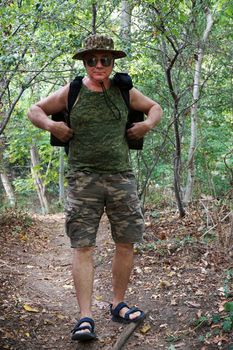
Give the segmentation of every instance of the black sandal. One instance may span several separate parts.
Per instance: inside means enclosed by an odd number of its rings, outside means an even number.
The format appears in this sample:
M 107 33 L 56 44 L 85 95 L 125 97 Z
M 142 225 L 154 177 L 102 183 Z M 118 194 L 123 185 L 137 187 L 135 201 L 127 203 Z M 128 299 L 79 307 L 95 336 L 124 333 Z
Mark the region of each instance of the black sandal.
M 85 317 L 81 319 L 77 322 L 77 323 L 72 331 L 72 335 L 71 339 L 74 340 L 85 341 L 96 340 L 97 338 L 97 337 L 94 331 L 94 327 L 95 327 L 93 318 Z M 81 324 L 83 323 L 86 322 L 90 324 L 90 325 L 91 326 L 87 325 L 82 326 Z M 85 330 L 86 328 L 87 332 L 80 332 L 81 330 Z
M 137 322 L 141 320 L 145 317 L 145 313 L 141 310 L 136 307 L 134 307 L 130 308 L 126 303 L 122 302 L 121 301 L 113 310 L 113 306 L 114 305 L 110 304 L 110 310 L 112 317 L 112 321 L 122 323 L 128 324 L 132 322 Z M 123 307 L 127 307 L 129 310 L 125 313 L 124 317 L 120 316 L 119 314 L 121 309 L 125 308 Z M 131 313 L 132 314 L 136 312 L 140 312 L 140 315 L 132 319 L 130 317 Z

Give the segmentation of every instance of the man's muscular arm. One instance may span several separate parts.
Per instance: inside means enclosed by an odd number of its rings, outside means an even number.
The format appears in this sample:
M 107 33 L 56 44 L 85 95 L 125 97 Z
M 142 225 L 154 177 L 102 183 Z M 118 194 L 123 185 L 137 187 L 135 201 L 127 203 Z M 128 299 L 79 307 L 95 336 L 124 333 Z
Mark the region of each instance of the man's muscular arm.
M 56 122 L 47 117 L 53 114 L 67 110 L 67 103 L 69 87 L 69 83 L 63 87 L 51 95 L 43 99 L 31 107 L 28 112 L 28 117 L 34 125 L 40 128 L 48 131 L 63 142 L 67 141 L 72 137 L 73 133 L 72 129 L 69 128 L 66 123 L 62 122 Z
M 141 93 L 141 92 L 134 88 L 130 89 L 130 105 L 132 109 L 138 110 L 144 112 L 147 116 L 146 120 L 142 122 L 135 123 L 132 127 L 127 130 L 127 134 L 129 138 L 134 139 L 138 139 L 142 138 L 145 134 L 156 126 L 160 122 L 163 112 L 161 106 L 156 102 Z

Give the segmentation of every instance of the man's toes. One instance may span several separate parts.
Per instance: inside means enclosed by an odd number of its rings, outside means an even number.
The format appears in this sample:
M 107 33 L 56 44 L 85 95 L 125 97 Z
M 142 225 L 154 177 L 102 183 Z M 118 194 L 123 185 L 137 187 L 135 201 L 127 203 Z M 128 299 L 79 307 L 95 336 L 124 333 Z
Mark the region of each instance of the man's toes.
M 136 312 L 135 312 L 129 315 L 130 319 L 132 319 L 132 320 L 140 316 L 142 314 L 138 311 Z
M 87 329 L 82 329 L 75 332 L 77 333 L 88 333 L 89 332 L 90 334 L 90 329 L 86 328 Z M 86 326 L 90 326 L 90 324 L 85 322 L 83 322 L 83 324 L 82 322 L 80 326 L 82 327 Z
M 129 318 L 132 320 L 140 316 L 141 314 L 141 312 L 140 311 L 137 311 L 133 312 L 133 313 L 129 315 Z M 124 318 L 125 318 L 125 316 L 126 312 L 130 310 L 130 309 L 125 307 L 121 310 L 120 311 L 120 316 Z

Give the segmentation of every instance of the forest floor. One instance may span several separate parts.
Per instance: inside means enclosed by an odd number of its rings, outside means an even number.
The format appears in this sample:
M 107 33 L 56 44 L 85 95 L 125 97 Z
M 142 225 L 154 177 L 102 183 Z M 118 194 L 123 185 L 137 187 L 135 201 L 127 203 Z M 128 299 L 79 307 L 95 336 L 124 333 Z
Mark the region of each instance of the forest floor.
M 152 210 L 146 214 L 146 225 L 145 242 L 135 247 L 135 265 L 127 294 L 126 301 L 131 305 L 136 305 L 148 312 L 144 321 L 138 326 L 120 349 L 195 350 L 233 349 L 232 316 L 226 305 L 232 309 L 233 302 L 233 266 L 232 255 L 223 250 L 213 231 L 203 235 L 206 224 L 200 212 L 191 209 L 184 219 L 180 219 L 177 213 L 165 211 L 160 213 Z M 70 332 L 78 317 L 78 309 L 71 277 L 71 252 L 68 239 L 64 232 L 64 216 L 60 214 L 44 216 L 30 216 L 26 214 L 9 212 L 1 217 L 0 232 L 1 255 L 0 260 L 1 273 L 0 340 L 0 349 L 24 350 L 55 349 L 69 350 L 84 349 L 117 349 L 115 344 L 122 336 L 129 326 L 111 322 L 109 312 L 109 303 L 111 299 L 111 263 L 114 246 L 111 239 L 109 224 L 107 218 L 103 217 L 99 228 L 95 259 L 95 271 L 93 306 L 94 316 L 98 340 L 91 343 L 84 344 L 70 341 Z M 229 229 L 229 222 L 222 223 L 223 232 Z

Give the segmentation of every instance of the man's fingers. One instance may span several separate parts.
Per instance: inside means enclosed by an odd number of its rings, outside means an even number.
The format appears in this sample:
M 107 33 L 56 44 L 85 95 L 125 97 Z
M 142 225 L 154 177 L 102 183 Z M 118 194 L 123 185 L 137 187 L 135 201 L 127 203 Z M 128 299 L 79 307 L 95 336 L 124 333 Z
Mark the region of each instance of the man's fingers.
M 67 126 L 67 124 L 63 122 L 54 122 L 53 129 L 52 131 L 53 135 L 59 139 L 64 142 L 68 141 L 73 135 L 73 130 Z

